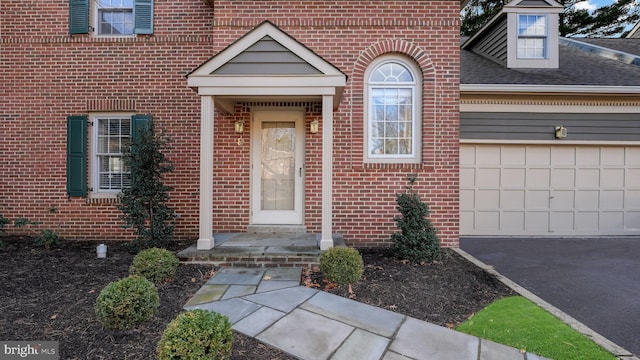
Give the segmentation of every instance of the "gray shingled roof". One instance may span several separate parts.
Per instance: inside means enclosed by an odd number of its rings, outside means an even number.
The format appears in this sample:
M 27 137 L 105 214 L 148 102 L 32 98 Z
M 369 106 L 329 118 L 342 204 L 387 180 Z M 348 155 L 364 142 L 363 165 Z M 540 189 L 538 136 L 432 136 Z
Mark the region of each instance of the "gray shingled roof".
M 640 66 L 624 63 L 599 56 L 577 49 L 561 45 L 559 49 L 559 57 L 560 67 L 556 69 L 509 69 L 503 66 L 469 51 L 461 48 L 461 84 L 518 84 L 541 85 L 579 85 L 602 86 L 640 86 Z M 599 46 L 612 48 L 619 51 L 640 53 L 640 39 L 589 39 L 588 42 Z

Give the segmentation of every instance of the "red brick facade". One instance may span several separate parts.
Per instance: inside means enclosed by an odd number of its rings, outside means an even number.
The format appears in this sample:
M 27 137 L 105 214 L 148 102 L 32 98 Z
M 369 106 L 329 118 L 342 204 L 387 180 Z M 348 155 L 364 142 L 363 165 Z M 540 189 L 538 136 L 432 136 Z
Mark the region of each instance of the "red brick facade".
M 203 0 L 156 1 L 154 7 L 154 34 L 127 38 L 106 38 L 89 35 L 68 35 L 68 1 L 60 0 L 36 4 L 21 1 L 3 2 L 1 27 L 0 153 L 4 162 L 0 168 L 0 214 L 8 218 L 26 217 L 44 222 L 41 226 L 57 230 L 64 239 L 132 239 L 131 233 L 123 229 L 113 202 L 66 196 L 66 116 L 100 112 L 121 112 L 150 114 L 172 141 L 167 154 L 176 167 L 165 182 L 174 187 L 171 204 L 178 214 L 176 237 L 196 240 L 198 236 L 200 121 L 200 97 L 186 85 L 185 75 L 267 19 L 348 76 L 343 98 L 334 118 L 333 231 L 342 234 L 347 244 L 355 246 L 386 246 L 395 227 L 395 195 L 406 188 L 408 173 L 418 173 L 417 189 L 431 208 L 431 217 L 445 246 L 457 246 L 458 241 L 459 7 L 459 1 L 214 1 L 213 8 Z M 389 53 L 402 54 L 413 60 L 422 71 L 422 164 L 372 164 L 363 162 L 364 130 L 363 108 L 364 74 L 367 65 L 378 56 Z M 238 145 L 233 122 L 249 118 L 252 105 L 275 106 L 279 103 L 240 103 L 233 115 L 215 114 L 213 232 L 243 232 L 250 221 L 250 130 L 243 133 L 243 145 Z M 322 135 L 306 132 L 305 223 L 309 232 L 321 231 L 321 199 Z M 306 108 L 308 126 L 313 119 L 322 120 L 321 103 L 284 103 Z

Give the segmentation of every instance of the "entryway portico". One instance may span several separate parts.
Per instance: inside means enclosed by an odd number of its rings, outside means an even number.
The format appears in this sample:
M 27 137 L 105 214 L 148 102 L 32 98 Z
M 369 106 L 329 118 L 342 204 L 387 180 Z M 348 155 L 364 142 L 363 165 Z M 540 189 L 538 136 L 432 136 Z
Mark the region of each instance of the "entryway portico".
M 215 109 L 223 113 L 233 114 L 236 102 L 263 101 L 288 103 L 298 101 L 322 102 L 321 132 L 322 136 L 322 211 L 320 249 L 324 250 L 333 246 L 332 225 L 333 111 L 337 109 L 346 83 L 346 75 L 267 20 L 203 64 L 187 76 L 188 86 L 196 89 L 201 99 L 199 229 L 198 250 L 209 250 L 215 246 L 213 223 L 213 207 L 216 201 L 213 197 L 213 160 L 215 117 Z M 285 106 L 278 110 L 291 110 Z

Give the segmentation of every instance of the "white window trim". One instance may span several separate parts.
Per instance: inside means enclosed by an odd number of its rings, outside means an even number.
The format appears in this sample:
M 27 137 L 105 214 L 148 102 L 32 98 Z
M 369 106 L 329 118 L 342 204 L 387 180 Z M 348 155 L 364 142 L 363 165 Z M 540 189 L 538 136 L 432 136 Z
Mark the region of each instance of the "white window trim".
M 421 72 L 418 66 L 407 58 L 402 55 L 389 55 L 381 56 L 373 60 L 366 69 L 364 76 L 363 100 L 364 146 L 363 160 L 365 163 L 414 164 L 421 163 L 422 158 L 421 154 L 422 146 L 422 84 Z M 408 68 L 412 73 L 414 80 L 412 95 L 413 99 L 412 117 L 413 121 L 412 130 L 412 142 L 413 154 L 409 155 L 391 155 L 371 156 L 369 147 L 370 143 L 369 135 L 370 131 L 369 110 L 370 100 L 370 88 L 375 85 L 369 83 L 371 72 L 381 65 L 388 62 L 397 62 Z M 407 88 L 412 85 L 406 85 Z
M 99 186 L 99 167 L 97 155 L 97 140 L 98 130 L 97 121 L 101 118 L 108 118 L 129 119 L 130 121 L 134 113 L 92 113 L 89 117 L 89 123 L 87 127 L 88 145 L 88 197 L 91 199 L 115 199 L 121 192 L 121 190 L 101 190 Z
M 98 0 L 89 1 L 90 5 L 90 12 L 92 21 L 90 25 L 94 36 L 97 36 L 103 38 L 134 38 L 138 36 L 135 33 L 122 35 L 106 34 L 99 34 L 99 28 L 100 22 L 99 13 Z M 134 30 L 135 28 L 135 17 L 134 20 Z

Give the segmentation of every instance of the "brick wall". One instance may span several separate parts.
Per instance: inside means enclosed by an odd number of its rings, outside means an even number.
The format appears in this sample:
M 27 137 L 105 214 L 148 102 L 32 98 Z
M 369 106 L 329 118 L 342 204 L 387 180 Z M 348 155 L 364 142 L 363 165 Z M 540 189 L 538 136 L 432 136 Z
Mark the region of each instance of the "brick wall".
M 130 239 L 131 233 L 120 228 L 119 213 L 112 202 L 91 202 L 81 198 L 67 198 L 65 186 L 66 116 L 120 110 L 151 114 L 172 141 L 167 154 L 177 168 L 166 180 L 174 188 L 171 204 L 179 214 L 176 231 L 178 238 L 198 239 L 198 197 L 200 100 L 194 91 L 186 87 L 186 74 L 265 20 L 269 20 L 349 76 L 342 103 L 334 115 L 334 231 L 342 233 L 347 244 L 359 246 L 386 246 L 394 229 L 395 194 L 405 189 L 407 173 L 418 173 L 417 189 L 433 211 L 431 216 L 445 245 L 458 245 L 458 147 L 459 1 L 216 1 L 213 9 L 200 0 L 155 2 L 154 35 L 123 39 L 67 35 L 67 1 L 55 1 L 37 7 L 21 2 L 3 2 L 0 30 L 2 46 L 1 60 L 0 153 L 5 163 L 0 169 L 0 214 L 10 218 L 23 216 L 43 221 L 45 227 L 57 229 L 63 237 L 71 239 Z M 401 53 L 414 60 L 423 72 L 423 163 L 418 165 L 375 165 L 363 163 L 363 77 L 368 62 L 385 53 Z M 214 162 L 214 231 L 244 231 L 249 221 L 250 121 L 246 121 L 242 145 L 238 145 L 233 126 L 237 119 L 249 120 L 252 103 L 237 104 L 234 115 L 216 114 Z M 311 233 L 321 231 L 321 134 L 306 133 L 305 223 Z M 306 122 L 322 118 L 320 104 L 302 103 L 307 112 Z

